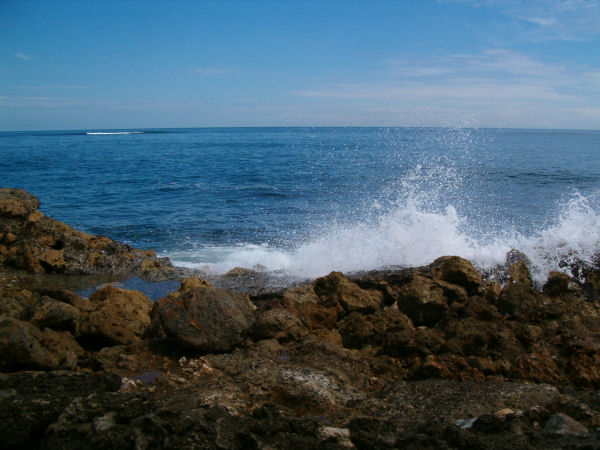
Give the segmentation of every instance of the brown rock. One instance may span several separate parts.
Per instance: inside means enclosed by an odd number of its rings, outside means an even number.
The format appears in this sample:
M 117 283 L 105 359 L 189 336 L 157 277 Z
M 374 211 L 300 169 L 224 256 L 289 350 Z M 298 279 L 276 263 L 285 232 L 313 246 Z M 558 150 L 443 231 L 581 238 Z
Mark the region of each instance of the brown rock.
M 530 272 L 525 262 L 523 261 L 519 261 L 509 266 L 509 281 L 514 284 L 523 285 L 527 287 L 531 286 L 532 281 Z
M 441 266 L 441 277 L 444 281 L 464 287 L 469 293 L 473 293 L 482 285 L 482 277 L 469 260 L 456 256 L 438 258 L 433 264 L 435 265 L 440 264 Z
M 330 329 L 334 327 L 337 321 L 338 316 L 338 312 L 336 308 L 328 307 L 307 301 L 307 302 L 296 303 L 295 306 L 302 321 L 309 329 L 313 330 L 321 328 Z
M 78 337 L 92 347 L 100 347 L 108 345 L 128 344 L 139 340 L 150 324 L 151 320 L 149 314 L 153 304 L 146 296 L 139 292 L 115 288 L 110 285 L 90 296 L 88 309 L 83 311 L 78 330 Z
M 347 313 L 354 311 L 369 313 L 379 309 L 383 300 L 383 294 L 378 291 L 361 289 L 357 284 L 352 282 L 340 272 L 333 272 L 326 276 L 316 279 L 313 283 L 315 293 L 319 296 L 322 303 L 326 306 L 331 306 L 340 305 L 343 310 Z
M 299 318 L 286 309 L 280 308 L 274 308 L 261 313 L 258 317 L 254 327 L 254 336 L 259 339 L 269 339 L 273 338 L 283 342 L 293 340 L 297 340 L 308 334 L 308 331 Z
M 211 288 L 193 288 L 182 293 L 176 297 L 160 302 L 159 311 L 161 321 L 167 335 L 183 346 L 199 351 L 209 353 L 227 352 L 242 344 L 245 337 L 251 329 L 255 320 L 253 312 L 255 308 L 246 295 L 221 289 Z
M 442 316 L 448 309 L 447 300 L 444 296 L 444 289 L 430 279 L 416 274 L 412 279 L 410 283 L 406 284 L 396 291 L 398 309 L 404 313 L 411 319 L 415 326 L 431 326 L 438 322 Z

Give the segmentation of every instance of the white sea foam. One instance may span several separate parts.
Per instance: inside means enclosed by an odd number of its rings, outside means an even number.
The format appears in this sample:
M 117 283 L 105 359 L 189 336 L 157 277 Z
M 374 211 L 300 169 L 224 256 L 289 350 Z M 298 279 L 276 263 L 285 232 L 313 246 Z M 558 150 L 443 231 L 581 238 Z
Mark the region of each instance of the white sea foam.
M 138 134 L 142 134 L 145 132 L 141 131 L 120 131 L 118 132 L 87 132 L 84 134 L 89 135 L 121 135 Z
M 465 219 L 459 217 L 454 206 L 449 206 L 441 213 L 429 212 L 417 201 L 411 198 L 402 205 L 378 217 L 375 221 L 359 223 L 348 227 L 335 227 L 291 250 L 285 250 L 263 245 L 250 244 L 231 247 L 208 247 L 169 255 L 175 264 L 197 268 L 216 273 L 222 273 L 236 266 L 250 268 L 260 265 L 270 271 L 280 271 L 292 277 L 309 278 L 320 276 L 334 270 L 345 271 L 370 270 L 392 265 L 411 266 L 426 265 L 441 255 L 458 255 L 471 260 L 479 269 L 488 270 L 505 263 L 506 252 L 514 248 L 523 252 L 530 258 L 534 279 L 541 284 L 552 270 L 568 271 L 565 264 L 577 260 L 590 263 L 600 250 L 600 212 L 594 204 L 598 196 L 585 197 L 577 193 L 557 207 L 559 211 L 555 222 L 526 236 L 509 230 L 500 230 L 496 236 L 478 236 L 465 230 Z

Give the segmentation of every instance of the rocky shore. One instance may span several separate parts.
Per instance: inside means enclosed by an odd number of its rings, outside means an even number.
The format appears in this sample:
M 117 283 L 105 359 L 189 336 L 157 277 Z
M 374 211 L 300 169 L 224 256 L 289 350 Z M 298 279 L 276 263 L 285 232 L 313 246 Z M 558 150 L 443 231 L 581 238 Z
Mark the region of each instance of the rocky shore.
M 600 448 L 600 268 L 579 266 L 577 279 L 555 272 L 541 288 L 532 285 L 526 259 L 513 252 L 502 283 L 484 278 L 469 261 L 455 256 L 440 257 L 429 266 L 349 275 L 335 272 L 307 283 L 269 290 L 262 273 L 238 269 L 219 279 L 204 279 L 172 266 L 168 260 L 100 236 L 90 236 L 42 214 L 38 199 L 22 190 L 0 189 L 0 448 L 129 448 L 133 449 L 186 448 L 465 448 Z M 180 280 L 179 287 L 154 302 L 142 293 L 105 284 L 85 300 L 72 289 L 83 284 L 96 284 L 134 275 L 150 280 Z

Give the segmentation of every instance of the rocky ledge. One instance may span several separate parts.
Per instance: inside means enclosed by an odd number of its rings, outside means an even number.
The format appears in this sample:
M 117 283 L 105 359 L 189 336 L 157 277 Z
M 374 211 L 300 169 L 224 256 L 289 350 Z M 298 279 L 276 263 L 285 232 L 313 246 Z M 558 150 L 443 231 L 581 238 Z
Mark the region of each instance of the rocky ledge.
M 106 285 L 86 300 L 70 290 L 40 283 L 23 285 L 5 282 L 0 288 L 0 438 L 2 448 L 466 448 L 600 448 L 600 270 L 585 267 L 585 281 L 554 272 L 540 290 L 532 285 L 526 262 L 518 261 L 506 268 L 509 278 L 502 284 L 486 281 L 468 260 L 449 255 L 421 268 L 369 272 L 351 277 L 335 272 L 299 286 L 253 294 L 218 287 L 198 277 L 184 278 L 178 289 L 153 303 L 142 293 Z M 137 251 L 108 239 L 100 260 L 91 258 L 98 240 L 45 217 L 33 220 L 40 202 L 23 191 L 1 190 L 0 202 L 3 266 L 10 270 L 80 273 L 120 270 L 143 271 L 144 263 L 170 268 L 151 253 Z M 48 250 L 59 251 L 58 266 L 49 264 Z

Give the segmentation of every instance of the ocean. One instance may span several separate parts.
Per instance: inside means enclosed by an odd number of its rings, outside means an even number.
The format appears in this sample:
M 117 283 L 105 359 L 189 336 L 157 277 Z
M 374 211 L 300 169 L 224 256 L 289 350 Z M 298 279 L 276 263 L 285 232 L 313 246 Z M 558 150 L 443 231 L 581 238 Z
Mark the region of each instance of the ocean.
M 458 255 L 469 259 L 483 271 L 504 263 L 507 251 L 517 248 L 529 257 L 534 278 L 541 283 L 551 270 L 563 270 L 574 259 L 590 262 L 600 253 L 600 131 L 449 128 L 217 128 L 0 132 L 0 186 L 24 188 L 40 198 L 44 213 L 84 231 L 108 236 L 138 248 L 155 249 L 160 256 L 168 256 L 175 265 L 197 268 L 212 273 L 223 273 L 235 267 L 255 268 L 302 279 L 320 276 L 335 270 L 348 272 L 394 266 L 426 265 L 441 255 Z

